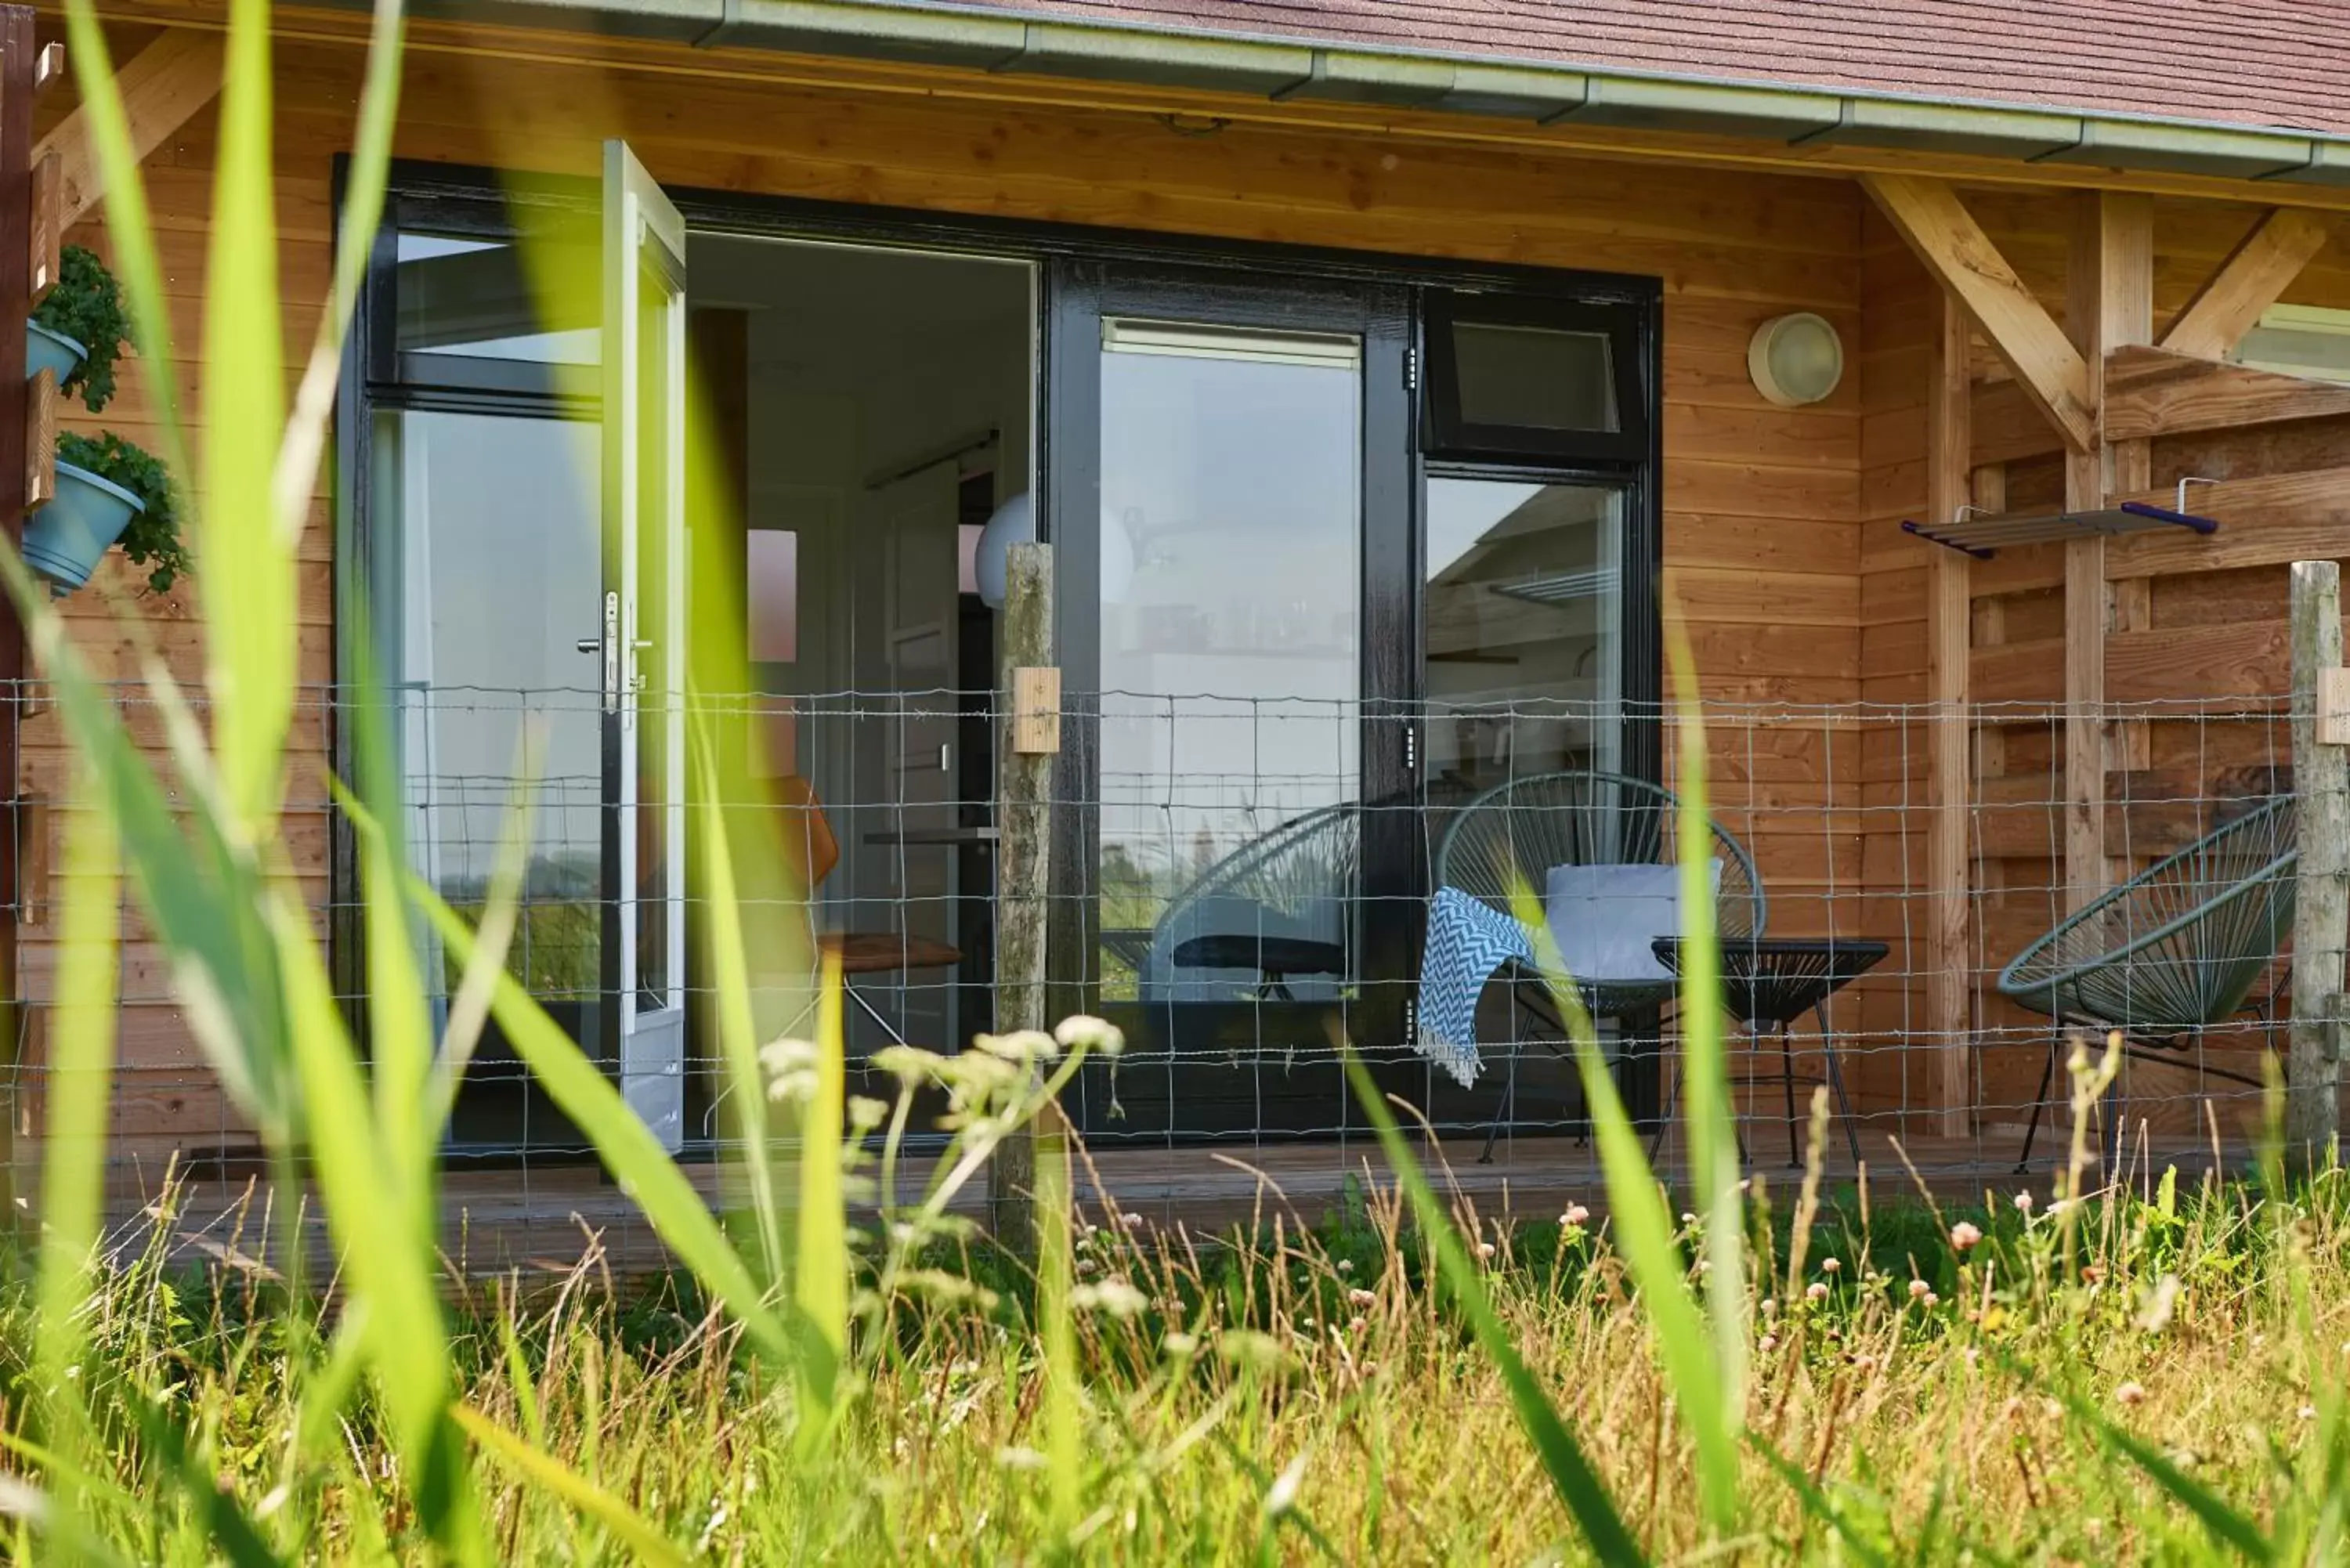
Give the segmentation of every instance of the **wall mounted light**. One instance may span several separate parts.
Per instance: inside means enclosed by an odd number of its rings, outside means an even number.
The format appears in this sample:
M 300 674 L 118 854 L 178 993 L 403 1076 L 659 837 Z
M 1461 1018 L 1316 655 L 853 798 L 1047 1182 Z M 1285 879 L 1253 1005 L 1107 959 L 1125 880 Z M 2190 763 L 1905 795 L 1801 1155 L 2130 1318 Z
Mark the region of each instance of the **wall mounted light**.
M 1817 403 L 1832 394 L 1840 382 L 1844 367 L 1844 349 L 1836 328 L 1823 317 L 1808 311 L 1778 316 L 1760 325 L 1751 340 L 1748 354 L 1749 373 L 1757 389 L 1773 404 L 1792 407 Z
M 978 595 L 989 608 L 1001 608 L 1007 592 L 1008 552 L 1013 544 L 1033 542 L 1035 535 L 1033 510 L 1029 493 L 1023 492 L 1005 500 L 995 508 L 980 534 L 975 553 L 973 576 Z

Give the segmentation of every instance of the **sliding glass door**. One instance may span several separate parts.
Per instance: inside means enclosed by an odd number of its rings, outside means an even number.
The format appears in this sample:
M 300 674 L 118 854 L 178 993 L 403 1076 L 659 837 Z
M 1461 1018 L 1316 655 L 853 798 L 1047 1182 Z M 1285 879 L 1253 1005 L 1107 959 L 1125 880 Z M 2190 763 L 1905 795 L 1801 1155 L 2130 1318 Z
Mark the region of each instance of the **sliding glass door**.
M 1089 1002 L 1125 1023 L 1138 1049 L 1110 1083 L 1087 1084 L 1078 1114 L 1096 1135 L 1289 1131 L 1336 1126 L 1344 1098 L 1335 1041 L 1394 1035 L 1365 982 L 1379 934 L 1366 919 L 1382 846 L 1372 803 L 1399 790 L 1403 736 L 1374 722 L 1386 662 L 1371 654 L 1409 637 L 1405 608 L 1371 587 L 1408 525 L 1404 300 L 1400 291 L 1076 265 L 1056 276 L 1049 525 L 1057 551 L 1066 690 L 1095 695 L 1069 785 L 1087 804 L 1066 843 L 1091 882 L 1055 937 L 1082 956 Z

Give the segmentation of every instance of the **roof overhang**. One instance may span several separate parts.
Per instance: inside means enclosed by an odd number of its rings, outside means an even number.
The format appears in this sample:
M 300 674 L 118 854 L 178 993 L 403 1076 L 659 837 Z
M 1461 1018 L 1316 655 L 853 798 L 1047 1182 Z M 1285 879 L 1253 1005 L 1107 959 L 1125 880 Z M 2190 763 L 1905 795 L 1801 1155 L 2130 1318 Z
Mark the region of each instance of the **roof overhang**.
M 788 53 L 1182 88 L 1278 100 L 1335 100 L 1546 126 L 1582 126 L 2078 165 L 2115 171 L 2350 187 L 2350 135 L 1772 83 L 1673 76 L 1607 67 L 1318 43 L 1312 40 L 1026 16 L 1006 9 L 914 0 L 421 0 L 415 15 Z

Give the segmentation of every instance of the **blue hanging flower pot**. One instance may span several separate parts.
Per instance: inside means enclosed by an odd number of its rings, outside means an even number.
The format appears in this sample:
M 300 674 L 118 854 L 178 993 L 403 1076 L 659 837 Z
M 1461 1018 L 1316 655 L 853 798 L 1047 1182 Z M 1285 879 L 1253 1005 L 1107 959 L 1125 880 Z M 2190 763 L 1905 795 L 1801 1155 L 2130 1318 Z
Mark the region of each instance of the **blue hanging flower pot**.
M 87 347 L 76 339 L 28 319 L 26 326 L 26 375 L 28 380 L 45 369 L 51 370 L 57 384 L 62 385 L 88 356 Z
M 56 465 L 57 492 L 51 501 L 26 517 L 21 551 L 27 566 L 49 581 L 59 597 L 84 586 L 99 560 L 120 537 L 134 514 L 146 511 L 143 502 L 130 492 L 85 469 L 60 461 Z

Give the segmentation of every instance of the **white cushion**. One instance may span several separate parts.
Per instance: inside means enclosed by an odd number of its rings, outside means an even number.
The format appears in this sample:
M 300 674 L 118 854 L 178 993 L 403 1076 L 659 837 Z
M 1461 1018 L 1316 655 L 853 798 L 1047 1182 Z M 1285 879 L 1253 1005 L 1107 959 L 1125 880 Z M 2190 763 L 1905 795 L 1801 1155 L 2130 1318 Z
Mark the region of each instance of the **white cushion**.
M 1657 937 L 1679 935 L 1679 867 L 1668 864 L 1555 866 L 1546 873 L 1545 918 L 1566 972 L 1584 984 L 1670 981 L 1674 975 L 1657 957 L 1651 944 Z M 1718 892 L 1722 862 L 1710 860 L 1710 886 Z

